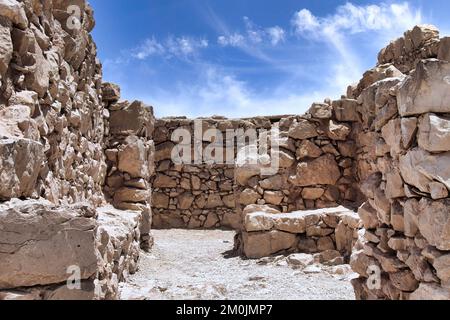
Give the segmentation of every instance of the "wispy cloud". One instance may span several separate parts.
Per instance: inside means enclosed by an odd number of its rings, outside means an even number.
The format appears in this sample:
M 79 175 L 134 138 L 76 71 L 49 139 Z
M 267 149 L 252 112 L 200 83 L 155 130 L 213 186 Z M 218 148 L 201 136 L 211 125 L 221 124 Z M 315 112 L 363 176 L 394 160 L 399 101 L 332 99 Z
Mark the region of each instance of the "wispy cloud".
M 360 61 L 361 53 L 356 50 L 352 40 L 355 41 L 354 36 L 364 33 L 372 44 L 381 49 L 390 40 L 401 35 L 406 30 L 422 22 L 422 15 L 420 9 L 413 9 L 408 2 L 398 3 L 382 3 L 375 5 L 368 5 L 362 6 L 353 4 L 349 2 L 344 5 L 337 7 L 334 14 L 323 17 L 315 16 L 312 12 L 307 9 L 302 9 L 295 13 L 291 21 L 297 35 L 311 41 L 319 41 L 332 46 L 338 53 L 340 57 L 332 67 L 336 73 L 336 80 L 343 85 L 350 80 L 355 81 L 363 72 Z
M 383 3 L 375 5 L 356 5 L 349 2 L 336 8 L 333 14 L 322 16 L 316 15 L 307 9 L 301 9 L 292 16 L 286 16 L 284 23 L 273 26 L 259 26 L 248 17 L 244 17 L 240 28 L 230 28 L 208 5 L 201 9 L 218 37 L 213 36 L 208 39 L 194 36 L 171 36 L 161 39 L 150 37 L 123 56 L 125 61 L 131 60 L 130 66 L 137 64 L 155 67 L 156 72 L 148 86 L 151 90 L 140 90 L 131 86 L 124 90 L 125 99 L 139 98 L 154 106 L 157 117 L 183 115 L 192 117 L 205 116 L 221 113 L 229 117 L 238 117 L 274 114 L 300 114 L 306 111 L 313 101 L 322 101 L 325 97 L 337 98 L 345 92 L 346 86 L 361 78 L 362 72 L 375 61 L 367 58 L 368 52 L 375 58 L 377 50 L 382 48 L 390 40 L 402 34 L 405 30 L 422 21 L 422 12 L 407 3 Z M 242 52 L 254 69 L 252 75 L 244 74 L 241 69 L 248 66 L 237 66 L 225 59 L 216 59 L 212 54 L 226 47 L 238 48 L 230 56 L 242 58 Z M 168 59 L 167 67 L 173 67 L 174 75 L 167 76 L 157 63 L 150 63 L 150 57 Z M 270 83 L 255 85 L 255 81 L 266 76 Z M 290 24 L 295 32 L 287 32 Z M 171 58 L 182 59 L 181 64 Z M 160 79 L 167 80 L 162 85 Z M 145 92 L 152 92 L 151 97 Z
M 279 26 L 275 26 L 266 28 L 263 28 L 254 23 L 249 17 L 245 16 L 244 15 L 243 20 L 245 28 L 245 31 L 230 33 L 227 30 L 225 35 L 220 35 L 218 38 L 218 43 L 222 46 L 241 47 L 248 48 L 249 44 L 253 46 L 261 44 L 263 45 L 268 44 L 275 46 L 284 41 L 286 33 L 284 29 Z
M 275 46 L 281 42 L 284 42 L 286 33 L 285 34 L 285 30 L 278 26 L 274 26 L 276 27 L 273 27 L 266 29 L 266 31 L 270 38 L 271 44 Z
M 198 77 L 195 82 L 181 81 L 173 84 L 171 90 L 161 89 L 155 90 L 151 96 L 135 94 L 133 96 L 155 106 L 156 117 L 175 116 L 183 115 L 194 118 L 201 116 L 223 115 L 232 118 L 248 117 L 258 115 L 291 114 L 300 114 L 307 110 L 313 101 L 321 101 L 330 94 L 334 96 L 340 94 L 340 88 L 334 86 L 308 91 L 294 90 L 290 87 L 281 84 L 269 92 L 263 93 L 255 90 L 250 83 L 239 79 L 238 75 L 232 73 L 217 65 L 204 64 L 198 66 Z
M 141 45 L 131 50 L 131 54 L 135 59 L 143 60 L 156 55 L 168 58 L 176 57 L 180 58 L 184 58 L 195 55 L 200 50 L 208 47 L 208 40 L 201 38 L 197 38 L 185 36 L 178 37 L 168 36 L 163 42 L 159 42 L 154 36 L 143 41 Z
M 324 17 L 316 17 L 307 9 L 302 9 L 295 14 L 292 20 L 294 26 L 297 34 L 314 38 L 324 37 L 328 40 L 331 35 L 346 33 L 354 34 L 371 31 L 381 31 L 389 35 L 403 31 L 421 22 L 422 16 L 420 10 L 413 10 L 408 2 L 387 4 L 383 3 L 376 5 L 357 6 L 349 2 L 344 5 L 338 7 L 335 14 Z

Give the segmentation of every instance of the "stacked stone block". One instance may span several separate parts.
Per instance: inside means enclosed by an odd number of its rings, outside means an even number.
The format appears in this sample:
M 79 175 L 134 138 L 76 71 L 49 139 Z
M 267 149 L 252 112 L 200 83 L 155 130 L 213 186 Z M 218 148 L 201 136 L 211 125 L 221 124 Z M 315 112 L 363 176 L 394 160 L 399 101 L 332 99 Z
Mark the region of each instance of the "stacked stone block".
M 105 152 L 107 160 L 108 170 L 105 188 L 108 200 L 118 209 L 137 211 L 142 214 L 141 233 L 142 238 L 141 247 L 147 251 L 152 246 L 153 240 L 150 234 L 152 219 L 152 190 L 150 181 L 155 172 L 154 161 L 155 148 L 152 138 L 155 121 L 152 108 L 138 101 L 131 103 L 127 101 L 120 101 L 120 89 L 114 85 L 109 83 L 103 83 L 104 100 L 110 113 L 109 120 L 109 135 L 107 141 L 107 148 Z
M 243 210 L 245 217 L 243 231 L 239 236 L 237 245 L 243 255 L 253 259 L 265 257 L 275 254 L 302 253 L 314 254 L 319 253 L 334 254 L 333 261 L 327 260 L 330 264 L 341 264 L 348 262 L 354 245 L 358 239 L 358 232 L 361 227 L 361 222 L 358 215 L 345 207 L 339 207 L 326 209 L 306 210 L 286 213 L 282 213 L 267 206 L 250 205 Z
M 358 137 L 358 175 L 362 191 L 368 199 L 358 210 L 366 230 L 364 237 L 355 249 L 351 263 L 354 271 L 360 274 L 360 278 L 353 281 L 358 299 L 450 299 L 449 273 L 450 269 L 450 243 L 449 232 L 450 228 L 449 185 L 449 147 L 448 143 L 450 106 L 448 78 L 450 74 L 449 58 L 442 53 L 448 52 L 448 39 L 439 40 L 438 31 L 428 26 L 417 27 L 383 51 L 380 56 L 386 55 L 395 46 L 400 46 L 399 51 L 404 51 L 411 61 L 419 62 L 407 68 L 408 74 L 403 74 L 395 68 L 399 66 L 397 61 L 390 65 L 378 66 L 378 71 L 389 68 L 392 72 L 388 74 L 379 72 L 373 83 L 367 77 L 360 82 L 366 84 L 358 100 L 363 119 Z M 423 43 L 423 39 L 431 40 L 433 51 Z M 412 41 L 417 46 L 413 49 L 408 43 Z
M 156 146 L 155 160 L 156 174 L 152 182 L 154 190 L 153 195 L 153 208 L 154 214 L 153 227 L 158 228 L 216 228 L 220 227 L 237 229 L 240 225 L 241 221 L 235 210 L 236 206 L 234 191 L 235 187 L 234 180 L 234 161 L 237 151 L 237 140 L 231 138 L 227 141 L 227 130 L 245 129 L 270 129 L 271 123 L 270 118 L 240 119 L 226 119 L 222 117 L 195 119 L 177 118 L 157 119 L 156 124 L 154 138 Z M 204 152 L 196 149 L 199 145 L 203 147 L 203 151 L 211 144 L 211 140 L 205 138 L 204 134 L 210 129 L 216 129 L 222 134 L 221 148 L 223 148 L 224 160 L 231 155 L 231 162 L 215 163 L 208 163 L 208 159 L 203 158 Z M 186 143 L 192 151 L 191 163 L 175 163 L 172 154 L 179 142 Z M 184 142 L 172 139 L 173 132 L 178 129 L 186 129 L 190 134 L 191 140 Z M 195 121 L 199 122 L 200 135 L 195 134 Z M 201 160 L 197 165 L 194 161 L 196 151 Z M 232 147 L 227 149 L 227 144 Z
M 141 210 L 140 201 L 129 208 L 122 205 L 124 201 L 115 201 L 118 207 L 139 211 L 121 211 L 105 205 L 107 201 L 114 201 L 104 195 L 111 190 L 104 188 L 108 167 L 105 158 L 112 155 L 105 150 L 111 141 L 123 134 L 127 136 L 134 134 L 146 143 L 143 153 L 149 154 L 141 160 L 149 167 L 144 176 L 148 180 L 151 174 L 151 130 L 124 132 L 116 113 L 129 112 L 128 124 L 150 126 L 153 112 L 138 103 L 123 107 L 128 111 L 119 111 L 109 107 L 118 99 L 119 87 L 102 83 L 102 67 L 96 56 L 96 47 L 90 34 L 94 26 L 93 11 L 84 0 L 24 1 L 0 1 L 0 230 L 0 299 L 118 299 L 118 282 L 124 281 L 127 275 L 136 271 L 139 254 L 139 241 L 145 249 L 152 243 L 149 234 L 151 221 L 150 196 L 145 210 Z M 77 277 L 76 270 L 69 267 L 80 268 L 81 288 L 71 289 L 66 285 L 71 276 Z M 70 5 L 78 6 L 80 17 L 72 16 Z M 128 144 L 132 150 L 136 150 L 133 138 Z M 144 192 L 149 193 L 147 184 Z
M 301 210 L 308 210 L 335 207 L 343 203 L 351 208 L 358 197 L 355 187 L 354 174 L 355 164 L 353 160 L 356 146 L 352 133 L 352 123 L 360 118 L 356 111 L 356 101 L 347 99 L 334 102 L 327 100 L 323 103 L 314 103 L 308 113 L 304 116 L 295 116 L 282 118 L 278 124 L 280 132 L 278 137 L 272 137 L 273 143 L 277 144 L 277 150 L 270 153 L 272 157 L 279 157 L 279 169 L 274 175 L 268 175 L 262 170 L 263 164 L 250 164 L 245 157 L 237 160 L 235 176 L 236 186 L 237 211 L 241 213 L 246 206 L 255 204 L 266 205 L 285 213 Z

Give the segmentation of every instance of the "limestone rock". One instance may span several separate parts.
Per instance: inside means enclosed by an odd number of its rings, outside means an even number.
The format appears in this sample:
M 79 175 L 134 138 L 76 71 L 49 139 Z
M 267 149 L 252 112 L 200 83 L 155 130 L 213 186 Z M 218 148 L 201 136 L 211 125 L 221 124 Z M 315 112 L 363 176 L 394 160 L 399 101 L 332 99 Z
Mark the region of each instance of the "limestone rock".
M 265 200 L 267 204 L 278 205 L 280 205 L 282 202 L 284 198 L 284 193 L 281 191 L 267 191 L 265 192 L 264 193 L 264 200 Z
M 128 106 L 124 109 L 111 112 L 110 123 L 110 130 L 111 134 L 124 135 L 150 136 L 154 129 L 154 123 L 153 110 L 149 107 L 138 101 L 135 101 Z
M 23 4 L 15 0 L 2 0 L 0 3 L 0 15 L 5 17 L 8 19 L 20 28 L 25 29 L 28 25 L 28 20 L 24 8 Z
M 324 103 L 314 103 L 309 110 L 309 112 L 312 116 L 313 118 L 322 119 L 330 119 L 332 116 L 332 110 L 333 112 L 332 106 Z
M 279 252 L 285 250 L 292 248 L 296 242 L 296 235 L 288 233 L 279 231 L 270 231 L 272 232 L 256 233 L 243 233 L 243 244 L 244 242 L 243 250 L 246 257 L 252 259 L 257 259 L 271 255 Z
M 440 60 L 444 60 L 450 62 L 450 37 L 443 37 L 440 41 L 439 45 L 438 57 L 436 57 Z
M 315 200 L 321 198 L 322 196 L 325 192 L 325 190 L 321 188 L 304 188 L 302 192 L 302 198 L 304 199 Z
M 418 64 L 415 72 L 403 82 L 399 89 L 399 93 L 397 97 L 399 109 L 399 112 L 402 117 L 422 114 L 430 112 L 439 113 L 446 113 L 450 112 L 450 95 L 449 91 L 450 85 L 448 78 L 450 74 L 450 63 L 433 59 L 423 61 Z
M 433 182 L 429 184 L 431 196 L 433 200 L 437 200 L 446 198 L 450 195 L 449 194 L 447 187 L 441 183 L 437 182 Z
M 338 180 L 341 176 L 341 173 L 335 159 L 332 155 L 326 155 L 317 159 L 307 162 L 300 163 L 297 168 L 297 175 L 293 181 L 295 185 L 300 186 L 329 185 L 335 185 Z
M 44 160 L 44 148 L 40 143 L 25 139 L 4 139 L 0 141 L 0 198 L 5 199 L 24 197 L 31 197 L 35 189 L 38 176 L 40 172 L 42 164 Z
M 433 283 L 421 283 L 418 289 L 411 294 L 410 296 L 410 300 L 449 300 L 450 298 L 450 290 L 441 287 L 437 284 Z
M 103 83 L 102 86 L 102 95 L 103 101 L 112 102 L 116 102 L 120 100 L 120 88 L 118 85 L 111 83 Z
M 364 225 L 364 228 L 369 229 L 375 229 L 379 224 L 377 217 L 377 211 L 371 206 L 369 202 L 366 202 L 359 208 L 358 213 Z
M 189 192 L 185 192 L 187 193 L 184 193 L 178 197 L 178 205 L 179 209 L 184 210 L 190 209 L 194 201 L 194 196 Z
M 293 212 L 291 213 L 281 214 L 277 214 L 272 216 L 275 229 L 295 234 L 306 233 L 306 225 L 305 214 L 302 212 Z
M 150 165 L 148 152 L 148 148 L 141 139 L 135 136 L 128 136 L 125 140 L 123 147 L 119 150 L 118 155 L 118 168 L 123 172 L 130 174 L 134 178 L 148 178 L 150 175 Z
M 420 213 L 418 217 L 418 227 L 422 235 L 427 239 L 428 243 L 436 247 L 441 250 L 450 250 L 450 200 L 433 201 L 423 198 L 420 203 Z
M 359 106 L 357 100 L 348 99 L 344 99 L 344 100 L 333 101 L 333 107 L 336 118 L 338 121 L 349 122 L 356 122 L 360 120 L 360 118 L 358 112 L 358 108 Z
M 404 291 L 409 292 L 415 291 L 418 287 L 419 283 L 411 272 L 407 270 L 403 271 L 401 271 L 394 273 L 390 273 L 389 276 L 390 280 L 394 286 L 400 290 Z
M 386 143 L 390 146 L 392 155 L 396 155 L 400 153 L 402 149 L 401 123 L 401 120 L 397 118 L 397 119 L 390 120 L 382 129 L 382 136 Z
M 144 190 L 126 187 L 124 187 L 117 190 L 114 195 L 114 200 L 116 203 L 125 202 L 145 202 L 150 200 L 150 194 L 149 190 Z
M 316 145 L 308 140 L 304 140 L 301 144 L 297 150 L 296 154 L 298 159 L 311 158 L 316 158 L 320 157 L 323 153 L 321 149 Z
M 274 223 L 272 215 L 264 212 L 256 212 L 245 215 L 245 219 L 244 226 L 245 224 L 245 229 L 247 232 L 264 231 L 268 231 L 272 229 L 274 225 Z
M 153 187 L 158 188 L 174 188 L 178 186 L 176 178 L 164 175 L 158 175 L 155 180 L 153 184 Z
M 344 254 L 351 254 L 354 241 L 353 240 L 353 229 L 347 226 L 342 222 L 341 221 L 335 231 L 336 241 L 336 249 Z
M 314 259 L 312 255 L 310 254 L 300 253 L 296 253 L 298 254 L 292 254 L 287 257 L 288 264 L 291 266 L 296 267 L 303 267 L 303 268 L 313 264 L 314 263 Z
M 351 132 L 351 128 L 349 125 L 341 123 L 337 123 L 332 120 L 330 120 L 327 133 L 328 137 L 333 140 L 345 141 L 347 137 L 350 133 Z
M 386 188 L 385 192 L 388 199 L 400 198 L 405 196 L 403 181 L 401 176 L 397 169 L 396 169 L 386 174 Z
M 430 183 L 435 180 L 445 185 L 450 190 L 450 168 L 448 164 L 450 160 L 450 152 L 438 154 L 432 154 L 420 149 L 414 149 L 409 151 L 406 155 L 400 157 L 400 168 L 401 174 L 405 182 L 416 187 L 421 191 L 426 193 L 430 193 Z
M 166 209 L 169 207 L 169 203 L 170 199 L 166 194 L 158 192 L 153 192 L 152 195 L 152 205 L 156 208 L 161 208 Z
M 13 53 L 13 46 L 10 33 L 10 29 L 6 27 L 5 27 L 0 24 L 0 77 L 6 76 L 5 75 L 9 67 L 9 64 L 11 60 Z
M 9 288 L 60 283 L 66 281 L 70 275 L 67 271 L 67 267 L 75 265 L 81 269 L 81 278 L 86 279 L 94 275 L 97 269 L 97 258 L 95 254 L 95 236 L 96 223 L 94 219 L 82 217 L 81 213 L 69 208 L 56 208 L 46 201 L 24 201 L 15 200 L 11 202 L 0 205 L 0 244 L 0 288 Z
M 261 197 L 257 192 L 252 189 L 247 188 L 240 194 L 239 199 L 239 203 L 245 206 L 253 204 L 256 204 L 257 200 L 261 198 Z
M 433 265 L 434 268 L 436 269 L 437 275 L 441 281 L 443 285 L 450 289 L 450 255 L 442 255 L 434 260 Z
M 289 131 L 289 137 L 293 138 L 294 139 L 303 140 L 311 138 L 318 136 L 318 133 L 314 124 L 306 120 L 300 120 L 299 122 L 295 122 L 291 127 Z
M 443 152 L 450 151 L 450 120 L 438 116 L 434 114 L 426 114 L 421 118 L 419 123 L 418 142 L 419 146 L 423 149 L 430 152 Z

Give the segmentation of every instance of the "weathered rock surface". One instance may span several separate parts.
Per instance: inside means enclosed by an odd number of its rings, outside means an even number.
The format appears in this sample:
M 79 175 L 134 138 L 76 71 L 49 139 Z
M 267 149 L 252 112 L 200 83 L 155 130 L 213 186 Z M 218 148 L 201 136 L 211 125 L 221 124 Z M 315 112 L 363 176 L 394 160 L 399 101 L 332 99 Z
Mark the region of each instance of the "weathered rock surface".
M 419 63 L 413 75 L 409 78 L 400 86 L 398 98 L 399 113 L 403 117 L 413 115 L 418 115 L 430 112 L 439 113 L 446 113 L 450 112 L 449 102 L 450 98 L 449 90 L 450 86 L 448 79 L 450 72 L 450 63 L 445 61 L 440 61 L 436 59 L 431 59 Z
M 0 256 L 0 288 L 3 289 L 60 283 L 66 281 L 70 275 L 67 270 L 71 266 L 79 266 L 81 273 L 81 279 L 87 279 L 95 275 L 97 268 L 97 258 L 95 252 L 95 241 L 96 223 L 95 219 L 84 217 L 82 211 L 69 208 L 58 208 L 53 206 L 48 202 L 31 201 L 15 201 L 0 205 L 0 227 L 2 231 L 0 235 L 1 251 Z
M 26 139 L 17 139 L 12 138 L 0 140 L 0 199 L 6 199 L 24 197 L 31 197 L 36 191 L 36 184 L 44 159 L 44 148 L 40 143 Z

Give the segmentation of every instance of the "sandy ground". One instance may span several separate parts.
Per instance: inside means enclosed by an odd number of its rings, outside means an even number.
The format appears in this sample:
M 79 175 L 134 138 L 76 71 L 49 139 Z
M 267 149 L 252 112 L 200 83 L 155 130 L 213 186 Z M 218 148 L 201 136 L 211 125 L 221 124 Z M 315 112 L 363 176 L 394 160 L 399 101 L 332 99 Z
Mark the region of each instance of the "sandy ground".
M 192 300 L 206 299 L 211 300 L 349 300 L 355 299 L 350 279 L 355 276 L 350 270 L 349 266 L 329 267 L 314 265 L 302 270 L 290 267 L 283 256 L 259 260 L 247 260 L 231 255 L 230 251 L 233 247 L 234 232 L 226 231 L 154 230 L 155 245 L 150 253 L 142 253 L 140 264 L 140 270 L 129 278 L 128 282 L 121 285 L 121 298 L 125 300 L 169 300 L 173 299 Z

